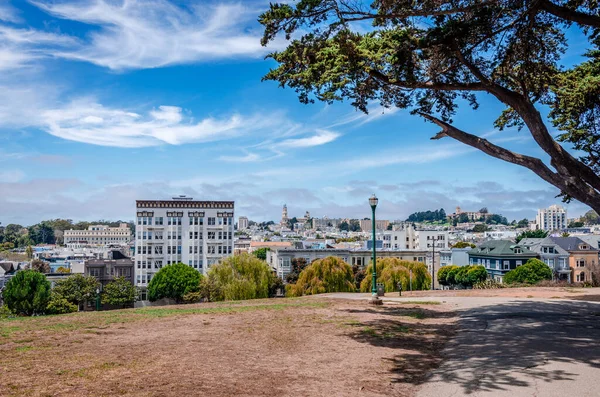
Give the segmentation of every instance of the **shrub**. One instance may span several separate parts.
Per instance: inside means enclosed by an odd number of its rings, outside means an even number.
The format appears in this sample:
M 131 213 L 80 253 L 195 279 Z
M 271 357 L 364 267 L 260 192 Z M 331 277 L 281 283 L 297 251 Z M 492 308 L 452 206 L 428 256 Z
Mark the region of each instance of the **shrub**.
M 50 273 L 51 269 L 49 263 L 39 259 L 33 259 L 30 265 L 30 269 L 37 271 L 41 273 Z
M 331 256 L 329 257 L 317 260 L 303 270 L 300 274 L 298 280 L 295 284 L 288 284 L 286 287 L 286 293 L 290 296 L 297 296 L 317 294 L 331 292 L 355 292 L 354 277 L 351 266 L 339 258 Z
M 117 277 L 106 285 L 103 290 L 101 299 L 103 304 L 108 304 L 114 306 L 118 306 L 125 307 L 126 305 L 130 305 L 134 303 L 137 297 L 137 289 L 133 284 L 123 277 Z
M 0 305 L 0 319 L 4 319 L 9 318 L 13 316 L 13 314 L 11 311 L 8 307 L 9 306 L 2 304 L 4 305 Z
M 8 282 L 5 287 L 3 294 L 3 301 L 14 314 L 31 316 L 32 315 L 43 314 L 50 299 L 50 292 L 51 286 L 45 275 L 35 270 L 23 270 L 17 272 Z
M 473 285 L 473 289 L 498 289 L 507 287 L 503 284 L 499 283 L 492 279 L 487 279 L 487 280 L 480 282 L 477 283 Z
M 446 281 L 448 285 L 457 285 L 458 283 L 456 280 L 456 276 L 459 271 L 461 267 L 459 266 L 452 266 L 450 270 L 448 272 L 446 276 Z
M 79 307 L 79 306 L 87 301 L 93 301 L 96 297 L 96 289 L 98 288 L 99 284 L 96 278 L 92 276 L 84 276 L 80 274 L 75 274 L 64 279 L 56 281 L 53 291 L 64 298 L 71 303 Z
M 252 254 L 243 254 L 229 257 L 222 260 L 221 263 L 211 267 L 207 275 L 209 279 L 207 284 L 209 291 L 211 301 L 234 300 L 265 298 L 269 297 L 271 288 L 275 288 L 276 281 L 276 277 L 267 263 Z
M 54 292 L 51 294 L 51 298 L 48 304 L 46 309 L 46 313 L 51 314 L 65 314 L 79 311 L 78 310 L 78 306 L 70 302 L 63 296 Z
M 386 292 L 392 292 L 397 290 L 398 282 L 402 283 L 403 290 L 410 290 L 410 276 L 412 273 L 412 290 L 425 290 L 430 289 L 431 283 L 431 277 L 424 263 L 418 262 L 405 261 L 395 258 L 382 258 L 377 260 L 377 283 L 383 283 Z M 361 283 L 360 288 L 361 292 L 369 292 L 372 288 L 372 262 L 367 268 L 365 272 L 366 276 Z
M 454 277 L 455 281 L 455 283 L 464 287 L 468 287 L 469 285 L 469 281 L 467 275 L 468 272 L 470 267 L 468 266 L 460 266 Z
M 467 278 L 470 287 L 478 283 L 484 282 L 488 277 L 488 273 L 484 266 L 480 265 L 475 265 L 470 267 L 467 273 Z
M 196 291 L 198 292 L 189 292 L 183 296 L 183 302 L 187 304 L 197 303 L 201 301 L 202 297 L 201 291 Z
M 148 297 L 150 301 L 155 301 L 164 298 L 174 299 L 178 303 L 182 303 L 184 295 L 190 292 L 195 292 L 199 290 L 200 283 L 203 277 L 198 271 L 189 266 L 182 263 L 179 263 L 165 266 L 158 271 L 151 280 L 148 286 Z
M 439 268 L 437 275 L 438 283 L 441 285 L 453 285 L 449 282 L 448 278 L 448 274 L 455 269 L 458 270 L 458 266 L 454 265 L 447 265 L 449 266 L 444 266 Z
M 508 284 L 521 283 L 530 284 L 534 284 L 542 280 L 548 280 L 552 279 L 552 271 L 548 265 L 538 259 L 530 259 L 523 265 L 506 273 L 504 277 L 504 282 Z

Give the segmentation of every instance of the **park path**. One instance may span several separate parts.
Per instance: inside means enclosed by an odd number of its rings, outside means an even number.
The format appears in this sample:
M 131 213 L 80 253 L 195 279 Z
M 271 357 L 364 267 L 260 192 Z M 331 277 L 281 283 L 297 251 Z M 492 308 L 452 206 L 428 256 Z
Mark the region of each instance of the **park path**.
M 443 362 L 418 389 L 417 397 L 496 396 L 534 396 L 545 397 L 562 396 L 585 397 L 600 396 L 600 303 L 583 300 L 552 299 L 518 299 L 507 297 L 432 297 L 413 298 L 385 297 L 386 301 L 417 300 L 438 300 L 455 307 L 459 315 L 459 330 L 443 351 Z M 331 294 L 335 298 L 365 299 L 365 295 L 351 294 Z M 582 299 L 598 298 L 581 296 Z

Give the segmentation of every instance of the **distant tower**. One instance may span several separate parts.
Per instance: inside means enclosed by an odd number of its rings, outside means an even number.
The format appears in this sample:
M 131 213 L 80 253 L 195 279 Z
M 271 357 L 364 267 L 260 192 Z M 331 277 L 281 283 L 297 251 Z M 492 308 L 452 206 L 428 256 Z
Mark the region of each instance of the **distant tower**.
M 282 214 L 281 225 L 283 225 L 287 224 L 288 220 L 288 213 L 286 204 L 283 205 Z
M 310 212 L 308 211 L 306 211 L 305 215 L 305 219 L 308 219 L 306 220 L 310 219 Z
M 457 206 L 456 209 L 456 214 L 460 214 L 461 212 L 461 210 L 460 206 Z

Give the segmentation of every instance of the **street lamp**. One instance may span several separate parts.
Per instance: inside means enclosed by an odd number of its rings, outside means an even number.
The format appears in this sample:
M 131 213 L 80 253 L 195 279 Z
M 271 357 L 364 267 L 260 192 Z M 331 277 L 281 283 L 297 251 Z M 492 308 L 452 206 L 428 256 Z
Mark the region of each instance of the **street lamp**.
M 376 305 L 380 305 L 384 302 L 377 296 L 377 287 L 376 282 L 377 278 L 376 263 L 376 225 L 375 212 L 378 200 L 374 193 L 369 199 L 369 203 L 372 209 L 372 215 L 373 247 L 373 256 L 372 261 L 373 265 L 372 280 L 372 297 L 370 303 Z
M 98 287 L 96 290 L 96 311 L 99 311 L 100 309 L 100 290 Z

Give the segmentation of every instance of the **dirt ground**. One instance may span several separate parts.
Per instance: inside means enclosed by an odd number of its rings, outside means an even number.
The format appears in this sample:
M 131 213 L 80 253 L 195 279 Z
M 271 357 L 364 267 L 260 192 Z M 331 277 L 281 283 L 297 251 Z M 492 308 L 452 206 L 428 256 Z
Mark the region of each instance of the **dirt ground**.
M 468 290 L 444 290 L 403 292 L 401 296 L 408 297 L 412 296 L 415 297 L 506 297 L 521 298 L 572 299 L 595 300 L 595 295 L 600 295 L 600 288 L 584 288 L 562 287 L 528 287 L 523 288 L 507 288 L 483 290 L 470 289 Z M 389 293 L 390 296 L 397 296 L 397 293 Z
M 218 304 L 204 304 L 65 315 L 0 321 L 0 396 L 329 396 L 412 396 L 430 370 L 440 364 L 439 352 L 455 331 L 455 315 L 448 306 L 434 302 L 423 304 L 388 304 L 375 308 L 362 301 L 337 300 L 315 297 L 297 299 L 278 299 Z

